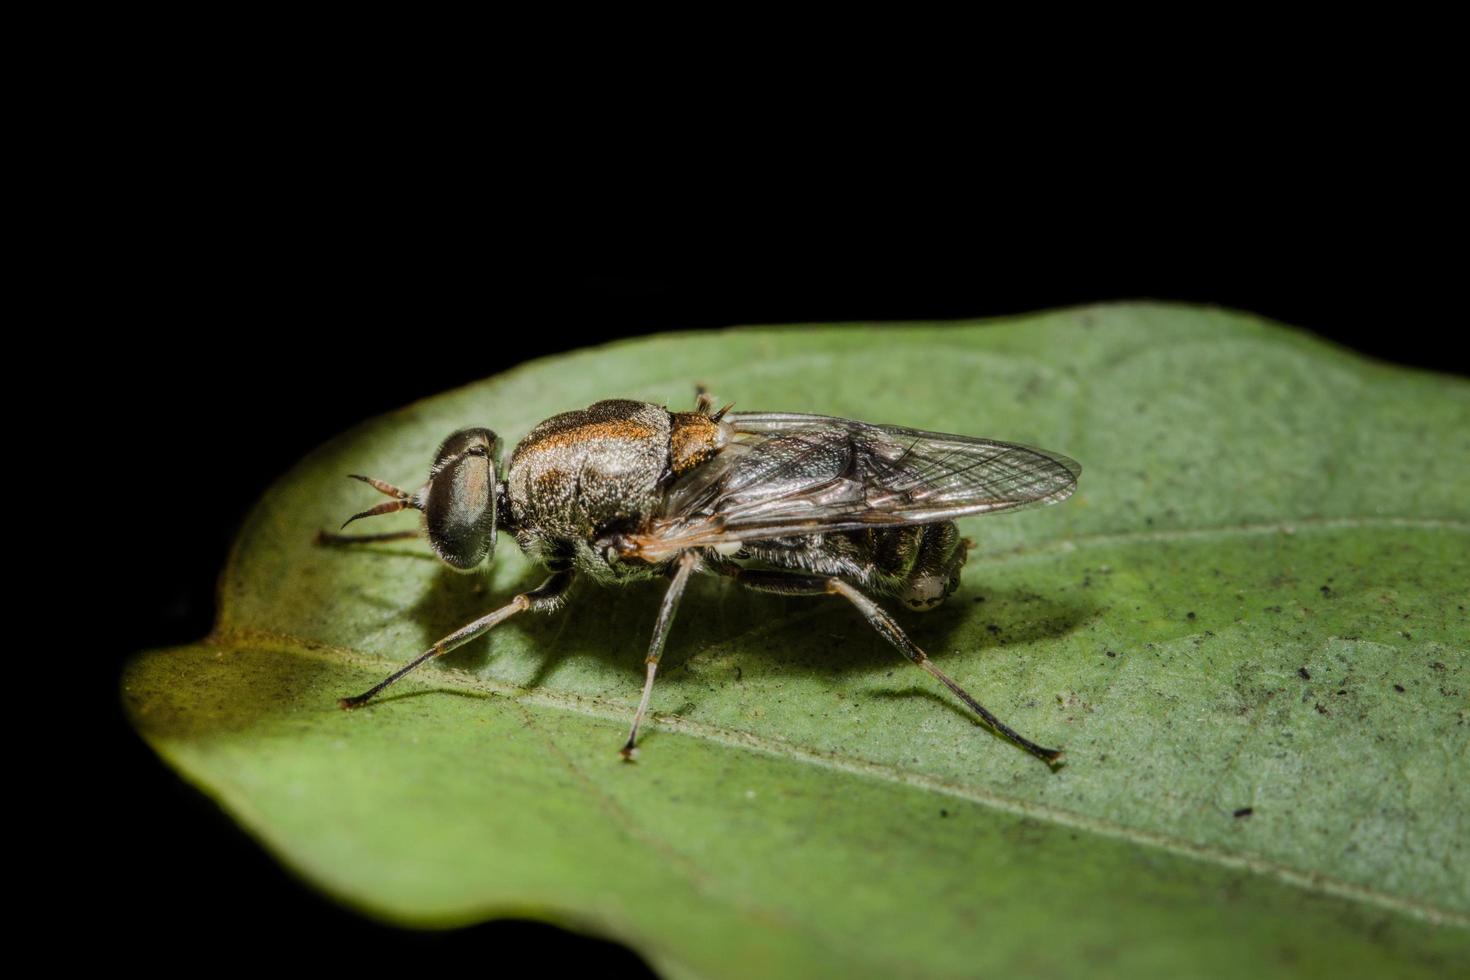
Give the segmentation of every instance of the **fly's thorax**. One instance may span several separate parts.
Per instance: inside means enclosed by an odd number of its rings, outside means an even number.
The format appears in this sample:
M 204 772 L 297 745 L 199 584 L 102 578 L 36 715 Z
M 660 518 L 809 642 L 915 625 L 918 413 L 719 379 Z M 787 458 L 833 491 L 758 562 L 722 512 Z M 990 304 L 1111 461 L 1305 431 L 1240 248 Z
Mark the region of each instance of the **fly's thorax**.
M 709 460 L 729 443 L 731 429 L 730 424 L 721 422 L 702 412 L 672 412 L 669 445 L 669 468 L 673 476 L 680 476 Z
M 557 415 L 537 425 L 513 451 L 507 475 L 508 493 L 516 521 L 525 532 L 547 540 L 591 540 L 607 534 L 637 528 L 656 509 L 660 483 L 669 468 L 672 416 L 664 407 L 630 400 L 601 401 L 586 409 Z

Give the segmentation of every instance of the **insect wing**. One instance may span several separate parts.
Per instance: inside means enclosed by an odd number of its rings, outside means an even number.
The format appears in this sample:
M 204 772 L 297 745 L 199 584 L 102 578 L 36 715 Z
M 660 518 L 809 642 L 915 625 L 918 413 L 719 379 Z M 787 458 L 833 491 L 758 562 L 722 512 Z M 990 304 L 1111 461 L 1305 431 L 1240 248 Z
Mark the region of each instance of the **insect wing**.
M 664 515 L 646 534 L 635 536 L 641 551 L 653 559 L 691 547 L 705 547 L 779 537 L 941 521 L 970 515 L 1063 501 L 1075 489 L 1081 466 L 1065 456 L 1017 444 L 820 416 L 783 413 L 735 413 L 727 417 L 734 428 L 732 442 L 714 459 L 672 486 Z

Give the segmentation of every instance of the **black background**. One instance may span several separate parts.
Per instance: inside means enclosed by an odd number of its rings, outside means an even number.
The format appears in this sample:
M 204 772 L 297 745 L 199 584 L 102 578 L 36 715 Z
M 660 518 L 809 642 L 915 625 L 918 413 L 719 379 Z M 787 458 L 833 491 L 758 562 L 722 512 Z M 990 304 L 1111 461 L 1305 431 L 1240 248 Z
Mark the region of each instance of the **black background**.
M 381 927 L 335 907 L 292 879 L 201 796 L 173 776 L 126 727 L 115 700 L 118 671 L 131 651 L 193 641 L 210 630 L 214 587 L 234 530 L 267 485 L 313 447 L 362 419 L 539 356 L 623 336 L 740 324 L 991 316 L 1076 303 L 1151 298 L 1218 304 L 1266 314 L 1380 358 L 1445 371 L 1463 370 L 1451 267 L 1397 212 L 1325 196 L 1307 210 L 1285 197 L 1194 197 L 1129 203 L 1110 214 L 1032 211 L 1026 193 L 1004 214 L 907 204 L 877 217 L 856 191 L 827 217 L 810 224 L 774 215 L 751 222 L 701 204 L 654 228 L 636 206 L 595 213 L 504 187 L 468 197 L 432 190 L 381 197 L 381 173 L 341 176 L 329 194 L 313 182 L 237 179 L 226 189 L 204 185 L 200 211 L 174 208 L 148 234 L 119 235 L 107 244 L 128 269 L 109 283 L 129 317 L 94 348 L 103 394 L 98 424 L 112 434 L 101 460 L 109 494 L 137 502 L 109 520 L 127 566 L 108 578 L 111 629 L 95 644 L 114 658 L 96 666 L 104 759 L 96 798 L 126 800 L 107 815 L 117 844 L 102 858 L 115 925 L 157 930 L 235 957 L 263 956 L 284 943 L 346 967 L 358 959 L 431 965 L 483 961 L 487 949 L 533 950 L 544 968 L 593 966 L 608 976 L 642 970 L 637 958 L 618 947 L 530 923 L 495 923 L 449 934 L 422 934 Z

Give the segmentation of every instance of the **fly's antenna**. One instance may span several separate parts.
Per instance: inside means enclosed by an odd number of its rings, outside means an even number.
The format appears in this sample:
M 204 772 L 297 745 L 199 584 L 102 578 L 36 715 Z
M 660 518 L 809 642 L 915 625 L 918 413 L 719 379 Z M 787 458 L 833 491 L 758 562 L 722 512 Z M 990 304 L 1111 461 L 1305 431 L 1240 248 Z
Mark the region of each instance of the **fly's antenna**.
M 726 405 L 710 416 L 711 421 L 718 422 L 734 406 L 733 402 Z
M 358 513 L 347 519 L 341 526 L 340 530 L 359 519 L 387 514 L 410 508 L 422 510 L 424 505 L 412 494 L 387 482 L 352 473 L 349 477 L 363 482 L 393 499 Z

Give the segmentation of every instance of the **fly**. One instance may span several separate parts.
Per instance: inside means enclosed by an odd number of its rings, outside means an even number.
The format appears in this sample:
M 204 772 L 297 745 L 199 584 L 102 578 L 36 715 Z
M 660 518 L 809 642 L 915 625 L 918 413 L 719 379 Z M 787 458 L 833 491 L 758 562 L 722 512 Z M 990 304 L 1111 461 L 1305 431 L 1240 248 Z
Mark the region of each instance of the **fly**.
M 890 596 L 913 611 L 931 610 L 956 590 L 970 545 L 953 522 L 960 517 L 1059 502 L 1074 492 L 1081 465 L 1060 454 L 1015 444 L 817 415 L 712 411 L 713 401 L 701 390 L 693 412 L 671 412 L 662 406 L 631 400 L 608 400 L 542 421 L 516 447 L 503 467 L 498 436 L 486 428 L 463 428 L 439 446 L 426 484 L 413 493 L 376 479 L 354 476 L 391 498 L 343 523 L 405 509 L 419 509 L 430 546 L 442 562 L 466 572 L 492 559 L 498 531 L 510 533 L 527 556 L 551 572 L 541 585 L 445 637 L 370 689 L 340 702 L 344 709 L 357 708 L 423 663 L 447 653 L 521 612 L 552 612 L 563 605 L 578 577 L 605 584 L 655 577 L 669 581 L 648 650 L 642 695 L 621 755 L 631 761 L 669 631 L 688 580 L 697 572 L 725 576 L 750 589 L 784 595 L 837 596 L 847 600 L 887 642 L 949 689 L 996 732 L 1047 763 L 1057 763 L 1061 751 L 1042 747 L 1006 726 L 930 660 L 871 595 Z M 321 536 L 325 543 L 383 540 L 420 533 Z

